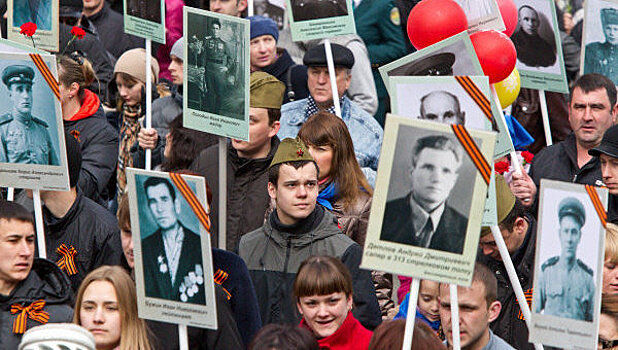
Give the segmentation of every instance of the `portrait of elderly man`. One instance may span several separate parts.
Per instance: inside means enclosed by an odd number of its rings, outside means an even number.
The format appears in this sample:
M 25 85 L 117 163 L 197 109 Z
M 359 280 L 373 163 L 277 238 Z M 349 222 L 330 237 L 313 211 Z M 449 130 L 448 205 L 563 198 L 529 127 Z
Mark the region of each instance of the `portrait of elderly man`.
M 459 176 L 458 172 L 462 163 L 463 151 L 457 140 L 441 135 L 432 135 L 418 139 L 412 150 L 410 173 L 411 191 L 404 197 L 391 200 L 386 203 L 382 229 L 380 239 L 387 241 L 461 254 L 463 250 L 468 219 L 452 207 L 447 204 L 447 200 Z
M 36 24 L 38 30 L 50 31 L 52 28 L 52 0 L 13 0 L 13 27 L 18 28 L 25 23 L 31 22 Z
M 539 35 L 540 18 L 538 13 L 535 9 L 528 5 L 522 5 L 518 11 L 518 27 L 511 37 L 517 52 L 517 60 L 523 64 L 530 67 L 550 67 L 557 61 L 556 52 L 553 44 L 547 41 Z
M 149 177 L 143 184 L 147 201 L 148 211 L 158 228 L 155 232 L 142 239 L 143 264 L 144 268 L 145 292 L 146 296 L 163 299 L 201 304 L 205 303 L 204 276 L 200 239 L 199 235 L 191 231 L 179 221 L 181 206 L 180 200 L 171 182 L 165 178 Z M 146 236 L 142 232 L 142 237 Z
M 603 33 L 605 38 L 605 42 L 593 42 L 585 45 L 584 74 L 591 73 L 599 73 L 609 78 L 614 84 L 618 85 L 618 9 L 614 8 L 602 8 L 600 12 L 601 21 Z
M 558 206 L 559 228 L 558 232 L 561 249 L 560 255 L 552 257 L 543 262 L 535 291 L 536 297 L 536 313 L 543 311 L 545 315 L 550 315 L 578 320 L 592 321 L 593 315 L 595 288 L 593 277 L 593 270 L 577 258 L 577 249 L 581 239 L 581 230 L 586 220 L 586 213 L 583 205 L 578 199 L 571 197 L 562 199 Z
M 0 116 L 0 163 L 19 163 L 26 164 L 59 165 L 59 159 L 48 131 L 49 125 L 43 120 L 32 116 L 33 96 L 32 86 L 34 82 L 35 71 L 30 67 L 23 65 L 12 65 L 5 68 L 2 73 L 2 81 L 8 89 L 8 95 L 12 105 L 10 112 Z
M 456 124 L 465 125 L 465 112 L 461 111 L 458 97 L 446 91 L 434 91 L 421 98 L 420 114 L 419 119 L 423 119 L 446 124 Z

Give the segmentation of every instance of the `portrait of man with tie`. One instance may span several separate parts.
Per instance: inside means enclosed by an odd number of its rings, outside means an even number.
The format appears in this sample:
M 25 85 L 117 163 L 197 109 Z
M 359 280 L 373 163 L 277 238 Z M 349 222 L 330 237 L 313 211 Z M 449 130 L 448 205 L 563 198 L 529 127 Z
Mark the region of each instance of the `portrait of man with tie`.
M 439 134 L 434 134 L 418 138 L 413 145 L 409 162 L 409 182 L 411 186 L 406 196 L 389 200 L 386 203 L 380 239 L 387 241 L 460 254 L 463 250 L 468 222 L 468 218 L 447 203 L 453 189 L 460 175 L 460 168 L 467 156 L 454 136 Z

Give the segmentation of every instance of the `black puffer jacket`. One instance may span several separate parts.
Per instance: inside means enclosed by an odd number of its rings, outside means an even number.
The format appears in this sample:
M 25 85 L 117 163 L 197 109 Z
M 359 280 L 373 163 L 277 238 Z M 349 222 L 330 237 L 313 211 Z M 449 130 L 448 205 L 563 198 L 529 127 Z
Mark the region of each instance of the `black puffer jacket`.
M 43 206 L 43 213 L 46 229 L 46 244 L 47 258 L 56 263 L 63 257 L 56 251 L 63 243 L 68 248 L 73 247 L 77 252 L 74 258 L 77 273 L 68 277 L 74 292 L 78 289 L 82 281 L 89 272 L 103 265 L 120 265 L 123 254 L 120 239 L 120 234 L 116 218 L 108 211 L 88 198 L 83 196 L 79 190 L 76 199 L 72 206 L 63 218 L 55 218 L 47 208 Z
M 495 334 L 507 342 L 516 349 L 526 350 L 530 350 L 534 349 L 534 345 L 528 342 L 528 329 L 514 292 L 513 288 L 503 263 L 480 253 L 478 260 L 485 264 L 493 271 L 498 281 L 498 300 L 502 303 L 502 307 L 499 317 L 491 323 L 491 328 Z M 534 272 L 534 265 L 537 227 L 535 219 L 528 215 L 526 218 L 529 224 L 523 244 L 512 256 L 513 263 L 520 283 L 526 297 L 532 299 L 532 292 Z
M 98 203 L 104 205 L 114 196 L 115 182 L 115 173 L 118 156 L 118 134 L 107 121 L 102 106 L 97 97 L 98 107 L 93 115 L 77 120 L 64 120 L 64 130 L 74 136 L 79 142 L 82 155 L 82 164 L 78 184 L 83 194 Z M 87 92 L 86 102 L 89 98 L 96 98 L 95 94 Z
M 270 198 L 267 191 L 268 175 L 268 168 L 279 144 L 279 140 L 276 136 L 271 139 L 271 149 L 267 157 L 258 159 L 248 159 L 240 158 L 232 145 L 228 143 L 227 180 L 227 216 L 226 249 L 237 253 L 238 243 L 243 235 L 262 226 L 265 214 L 270 204 Z M 213 197 L 210 217 L 212 221 L 211 230 L 211 239 L 213 246 L 217 247 L 218 227 L 219 181 L 218 167 L 219 161 L 218 145 L 214 145 L 201 152 L 198 158 L 191 166 L 192 170 L 205 177 L 211 189 Z
M 46 259 L 34 259 L 32 270 L 26 279 L 18 284 L 9 296 L 0 295 L 0 349 L 17 349 L 23 335 L 13 333 L 13 324 L 19 314 L 11 314 L 11 305 L 18 304 L 26 307 L 39 300 L 44 300 L 45 304 L 42 310 L 50 314 L 48 323 L 68 323 L 72 321 L 73 311 L 71 307 L 72 293 L 68 279 L 56 265 Z M 42 325 L 37 321 L 27 318 L 26 325 L 27 329 Z

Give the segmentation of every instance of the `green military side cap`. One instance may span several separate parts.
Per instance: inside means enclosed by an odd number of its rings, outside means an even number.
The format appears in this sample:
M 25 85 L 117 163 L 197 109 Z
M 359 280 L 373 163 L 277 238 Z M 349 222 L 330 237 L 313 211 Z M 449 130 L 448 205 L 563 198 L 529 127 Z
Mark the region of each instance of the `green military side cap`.
M 503 176 L 499 174 L 495 175 L 496 198 L 497 216 L 497 220 L 499 224 L 503 222 L 514 208 L 516 199 Z M 481 232 L 481 236 L 485 236 L 491 232 L 489 227 L 483 227 Z
M 603 8 L 605 9 L 601 9 L 601 19 L 604 26 L 607 25 L 613 24 L 614 25 L 618 25 L 618 9 L 612 8 Z
M 2 80 L 7 87 L 15 83 L 21 83 L 32 84 L 35 74 L 34 70 L 30 67 L 23 65 L 12 65 L 5 68 L 2 73 Z
M 272 167 L 278 164 L 283 163 L 297 161 L 315 161 L 310 154 L 307 147 L 301 139 L 297 136 L 295 139 L 291 138 L 287 138 L 281 141 L 270 165 Z
M 575 217 L 575 219 L 579 221 L 580 225 L 583 226 L 585 222 L 585 210 L 581 202 L 577 199 L 573 197 L 567 197 L 562 200 L 559 204 L 558 214 L 560 220 L 565 216 L 569 215 Z
M 265 108 L 280 109 L 283 101 L 283 96 L 286 88 L 284 84 L 272 75 L 261 71 L 256 71 L 250 75 L 250 107 L 259 108 Z

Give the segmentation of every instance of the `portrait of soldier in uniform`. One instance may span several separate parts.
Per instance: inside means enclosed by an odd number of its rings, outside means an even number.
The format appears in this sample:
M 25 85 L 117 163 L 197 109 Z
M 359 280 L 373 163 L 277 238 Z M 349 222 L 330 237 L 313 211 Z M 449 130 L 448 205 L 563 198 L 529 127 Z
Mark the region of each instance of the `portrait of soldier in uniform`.
M 272 19 L 277 25 L 280 30 L 283 28 L 284 22 L 284 16 L 285 10 L 283 6 L 283 2 L 280 3 L 282 4 L 278 4 L 274 1 L 270 0 L 254 0 L 254 14 Z
M 33 102 L 33 94 L 32 87 L 34 83 L 35 71 L 29 66 L 17 64 L 5 67 L 2 73 L 2 81 L 8 90 L 8 95 L 12 104 L 10 111 L 0 116 L 0 163 L 17 163 L 26 164 L 59 165 L 60 163 L 57 152 L 49 135 L 49 124 L 43 120 L 32 115 Z
M 161 4 L 160 0 L 127 0 L 126 5 L 127 6 L 126 11 L 128 15 L 137 17 L 157 23 L 161 23 Z
M 13 0 L 13 27 L 18 28 L 25 23 L 31 22 L 36 24 L 38 30 L 52 31 L 52 0 Z
M 446 124 L 456 124 L 465 125 L 465 112 L 461 111 L 461 109 L 458 97 L 451 93 L 446 91 L 437 90 L 427 94 L 421 98 L 420 114 L 419 119 L 428 120 Z
M 604 75 L 614 82 L 618 86 L 618 8 L 602 8 L 600 12 L 602 31 L 605 38 L 605 42 L 594 42 L 590 43 L 585 46 L 584 66 L 584 74 L 593 73 L 598 73 Z
M 410 161 L 409 176 L 411 189 L 405 197 L 393 199 L 386 202 L 382 227 L 380 238 L 381 240 L 461 254 L 463 250 L 468 222 L 468 218 L 446 203 L 459 177 L 459 171 L 463 161 L 464 153 L 458 141 L 453 137 L 436 134 L 422 137 L 417 140 L 412 149 Z
M 145 294 L 149 297 L 200 304 L 205 303 L 204 276 L 200 237 L 180 222 L 181 199 L 169 179 L 151 176 L 142 183 L 146 199 L 147 211 L 157 227 L 156 232 L 141 232 L 141 238 L 142 258 L 144 270 Z M 146 218 L 140 218 L 140 230 L 144 231 L 141 223 Z
M 556 53 L 556 49 L 553 42 L 549 42 L 539 35 L 539 28 L 541 23 L 539 13 L 535 9 L 528 5 L 522 5 L 518 11 L 518 27 L 510 38 L 515 46 L 517 53 L 517 60 L 528 67 L 549 67 L 554 65 L 557 59 Z
M 293 18 L 295 22 L 325 18 L 344 16 L 348 15 L 346 0 L 291 0 Z
M 559 221 L 558 234 L 560 245 L 560 255 L 551 257 L 542 263 L 537 286 L 535 286 L 536 312 L 576 320 L 593 321 L 595 290 L 595 286 L 593 278 L 593 270 L 577 257 L 577 251 L 582 235 L 582 229 L 586 221 L 586 212 L 582 203 L 574 197 L 568 197 L 561 200 L 558 206 L 558 217 Z

